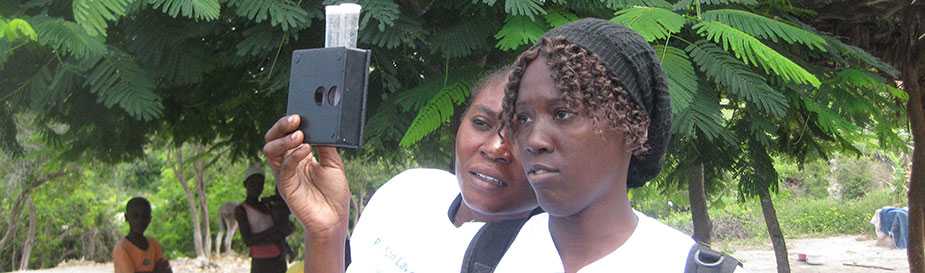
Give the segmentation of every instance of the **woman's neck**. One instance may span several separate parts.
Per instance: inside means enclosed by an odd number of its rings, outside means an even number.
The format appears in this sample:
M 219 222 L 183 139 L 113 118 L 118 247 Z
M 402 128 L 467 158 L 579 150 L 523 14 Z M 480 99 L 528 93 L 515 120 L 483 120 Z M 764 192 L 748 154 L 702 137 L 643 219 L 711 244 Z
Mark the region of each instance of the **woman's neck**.
M 555 244 L 567 273 L 572 273 L 602 258 L 616 250 L 629 239 L 636 227 L 638 220 L 628 200 L 625 189 L 613 189 L 611 194 L 601 196 L 580 212 L 571 216 L 561 217 L 550 216 L 549 228 Z
M 467 222 L 497 222 L 506 220 L 526 218 L 530 215 L 531 211 L 527 211 L 520 213 L 501 215 L 484 215 L 475 211 L 463 202 L 459 207 L 454 215 L 453 224 L 458 227 Z

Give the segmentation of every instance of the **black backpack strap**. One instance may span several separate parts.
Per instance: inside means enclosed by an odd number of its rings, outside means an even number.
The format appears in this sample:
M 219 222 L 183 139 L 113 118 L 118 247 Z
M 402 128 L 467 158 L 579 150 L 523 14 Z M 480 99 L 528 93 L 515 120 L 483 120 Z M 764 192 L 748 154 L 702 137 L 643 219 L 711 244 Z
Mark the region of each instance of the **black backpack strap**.
M 731 273 L 735 271 L 735 269 L 743 264 L 733 257 L 711 249 L 709 247 L 696 243 L 690 250 L 686 264 L 685 273 Z
M 461 270 L 462 273 L 492 273 L 499 262 L 511 245 L 522 227 L 532 216 L 542 212 L 542 210 L 538 209 L 532 212 L 530 216 L 522 219 L 517 219 L 490 223 L 486 223 L 477 233 L 471 241 L 465 253 Z

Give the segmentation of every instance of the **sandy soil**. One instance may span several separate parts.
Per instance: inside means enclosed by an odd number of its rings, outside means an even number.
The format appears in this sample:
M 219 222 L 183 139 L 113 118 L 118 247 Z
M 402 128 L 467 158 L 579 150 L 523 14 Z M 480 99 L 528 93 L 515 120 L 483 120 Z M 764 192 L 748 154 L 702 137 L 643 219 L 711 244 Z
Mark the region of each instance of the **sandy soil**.
M 174 272 L 177 273 L 248 273 L 250 266 L 248 258 L 241 256 L 226 256 L 214 258 L 211 263 L 206 263 L 195 259 L 183 258 L 170 261 Z M 29 273 L 113 273 L 113 268 L 112 263 L 98 263 L 82 261 L 71 261 L 60 264 L 58 267 L 48 269 L 25 271 Z
M 875 245 L 876 241 L 854 236 L 840 236 L 836 237 L 809 239 L 793 239 L 788 241 L 788 248 L 790 255 L 791 268 L 793 273 L 835 273 L 888 272 L 908 272 L 908 264 L 905 250 L 891 249 Z M 175 273 L 246 273 L 249 269 L 249 260 L 241 256 L 229 256 L 215 259 L 210 265 L 193 259 L 178 259 L 171 262 Z M 770 244 L 737 251 L 732 255 L 744 262 L 746 271 L 752 273 L 776 273 L 776 267 L 773 251 Z M 33 273 L 113 273 L 112 263 L 103 263 L 81 262 L 66 262 L 55 268 L 39 270 L 27 271 Z M 808 256 L 808 263 L 798 261 L 797 256 L 800 252 Z M 849 266 L 845 264 L 859 265 L 868 267 Z
M 788 240 L 788 249 L 792 273 L 849 273 L 872 272 L 908 272 L 909 268 L 905 249 L 892 249 L 874 245 L 876 241 L 854 236 L 840 236 L 825 238 Z M 753 273 L 776 273 L 776 264 L 773 251 L 769 243 L 756 249 L 737 251 L 732 255 L 744 263 L 746 271 Z M 807 254 L 807 262 L 800 262 L 797 258 L 799 253 Z

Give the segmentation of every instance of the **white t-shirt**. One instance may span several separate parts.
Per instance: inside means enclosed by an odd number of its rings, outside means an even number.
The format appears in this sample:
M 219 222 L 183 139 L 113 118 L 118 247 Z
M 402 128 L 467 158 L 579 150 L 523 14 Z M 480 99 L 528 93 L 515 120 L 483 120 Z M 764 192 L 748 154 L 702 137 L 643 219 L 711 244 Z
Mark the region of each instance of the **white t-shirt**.
M 637 211 L 638 223 L 630 238 L 616 250 L 604 257 L 586 266 L 577 272 L 582 273 L 613 272 L 663 272 L 670 273 L 675 272 L 680 273 L 684 272 L 689 252 L 695 242 L 691 237 Z
M 388 272 L 460 272 L 463 258 L 470 241 L 484 224 L 479 222 L 464 223 L 459 227 L 454 226 L 448 217 L 448 209 L 459 193 L 458 181 L 454 175 L 441 170 L 429 169 L 413 169 L 402 172 L 378 189 L 361 215 L 351 237 L 351 265 L 347 268 L 347 273 Z M 548 231 L 546 214 L 540 214 L 528 220 L 494 272 L 526 272 L 524 268 L 531 268 L 530 272 L 561 272 L 561 264 Z

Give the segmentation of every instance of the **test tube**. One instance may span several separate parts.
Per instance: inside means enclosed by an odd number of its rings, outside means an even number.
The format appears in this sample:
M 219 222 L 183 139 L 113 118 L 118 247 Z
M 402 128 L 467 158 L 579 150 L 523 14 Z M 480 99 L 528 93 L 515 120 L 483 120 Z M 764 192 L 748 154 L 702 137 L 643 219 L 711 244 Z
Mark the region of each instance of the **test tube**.
M 350 3 L 325 6 L 326 16 L 325 41 L 325 47 L 356 47 L 359 18 L 359 14 L 361 10 L 361 5 Z

